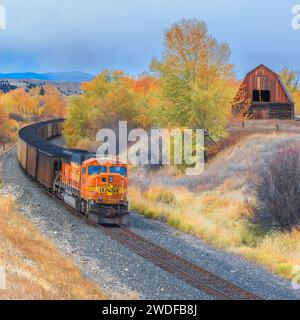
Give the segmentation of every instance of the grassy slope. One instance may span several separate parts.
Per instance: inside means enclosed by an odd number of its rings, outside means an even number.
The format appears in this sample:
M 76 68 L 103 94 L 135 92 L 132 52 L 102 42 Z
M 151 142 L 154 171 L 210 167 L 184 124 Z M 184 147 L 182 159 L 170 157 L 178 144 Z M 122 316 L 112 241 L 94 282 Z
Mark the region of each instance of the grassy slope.
M 295 230 L 292 234 L 276 233 L 265 235 L 259 234 L 252 229 L 247 221 L 248 213 L 245 207 L 245 200 L 249 195 L 250 182 L 259 168 L 266 165 L 275 151 L 296 140 L 300 141 L 300 134 L 282 133 L 284 134 L 258 134 L 247 137 L 242 141 L 219 154 L 210 164 L 202 176 L 193 178 L 174 174 L 165 169 L 153 174 L 145 173 L 141 176 L 133 174 L 131 183 L 130 196 L 133 210 L 150 217 L 164 220 L 171 226 L 192 234 L 219 248 L 240 254 L 250 260 L 260 264 L 266 268 L 288 278 L 292 277 L 292 270 L 295 265 L 300 265 L 300 232 Z
M 0 198 L 0 266 L 5 268 L 7 273 L 7 290 L 0 290 L 0 299 L 103 299 L 107 298 L 94 283 L 83 278 L 79 270 L 72 261 L 62 256 L 53 244 L 48 240 L 28 221 L 22 216 L 16 212 L 13 199 L 9 198 Z

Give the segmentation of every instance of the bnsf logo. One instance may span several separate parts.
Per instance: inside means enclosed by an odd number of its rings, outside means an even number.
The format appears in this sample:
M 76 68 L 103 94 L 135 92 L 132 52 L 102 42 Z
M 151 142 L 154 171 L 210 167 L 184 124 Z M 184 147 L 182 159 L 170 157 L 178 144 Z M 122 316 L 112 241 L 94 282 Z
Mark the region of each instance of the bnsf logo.
M 104 187 L 99 187 L 99 192 L 102 193 L 112 193 L 110 194 L 116 193 L 121 194 L 123 190 L 121 187 L 110 186 L 106 186 Z

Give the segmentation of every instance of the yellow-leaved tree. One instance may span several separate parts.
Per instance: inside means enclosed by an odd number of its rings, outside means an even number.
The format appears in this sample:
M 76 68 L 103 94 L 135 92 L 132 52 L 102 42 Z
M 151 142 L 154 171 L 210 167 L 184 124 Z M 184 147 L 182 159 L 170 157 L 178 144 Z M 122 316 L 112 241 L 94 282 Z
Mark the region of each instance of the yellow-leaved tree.
M 171 26 L 166 32 L 165 37 L 162 62 L 154 58 L 151 65 L 158 78 L 161 97 L 160 121 L 163 126 L 198 128 L 207 129 L 217 138 L 225 134 L 225 128 L 230 111 L 230 106 L 236 87 L 231 79 L 233 78 L 233 66 L 230 62 L 230 51 L 229 46 L 225 43 L 218 43 L 209 33 L 205 23 L 195 20 L 183 20 Z
M 9 121 L 7 113 L 5 110 L 3 102 L 0 95 L 0 142 L 3 146 L 4 149 L 5 144 L 9 139 Z

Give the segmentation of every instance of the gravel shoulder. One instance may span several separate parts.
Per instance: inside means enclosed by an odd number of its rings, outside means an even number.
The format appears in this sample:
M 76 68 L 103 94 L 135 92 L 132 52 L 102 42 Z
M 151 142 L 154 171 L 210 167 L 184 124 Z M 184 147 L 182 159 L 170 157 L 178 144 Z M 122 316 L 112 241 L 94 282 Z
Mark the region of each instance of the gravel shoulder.
M 0 157 L 0 178 L 3 184 L 0 194 L 14 195 L 20 212 L 31 220 L 47 237 L 54 241 L 64 255 L 72 258 L 86 277 L 96 282 L 113 298 L 166 299 L 210 299 L 210 297 L 133 253 L 128 249 L 105 235 L 79 218 L 73 215 L 56 201 L 45 194 L 40 188 L 24 175 L 18 164 L 15 150 L 11 149 Z M 131 229 L 138 234 L 195 263 L 267 299 L 300 299 L 300 292 L 292 289 L 291 283 L 266 271 L 259 267 L 246 261 L 238 256 L 222 252 L 211 247 L 196 238 L 179 232 L 158 221 L 154 221 L 133 213 L 131 217 Z
M 300 290 L 294 290 L 291 281 L 288 281 L 274 274 L 269 272 L 237 255 L 221 251 L 208 245 L 199 239 L 171 228 L 164 223 L 143 217 L 135 213 L 131 214 L 131 230 L 145 238 L 150 240 L 172 252 L 204 268 L 237 285 L 266 299 L 275 300 L 300 300 Z
M 15 195 L 19 212 L 28 218 L 50 239 L 55 243 L 64 255 L 72 258 L 85 276 L 99 284 L 103 290 L 113 298 L 120 299 L 132 298 L 149 299 L 210 299 L 209 297 L 174 276 L 145 260 L 91 226 L 85 223 L 83 219 L 73 215 L 57 201 L 51 198 L 40 188 L 24 175 L 17 162 L 16 152 L 13 148 L 0 157 L 0 176 L 4 187 L 0 191 L 1 195 Z

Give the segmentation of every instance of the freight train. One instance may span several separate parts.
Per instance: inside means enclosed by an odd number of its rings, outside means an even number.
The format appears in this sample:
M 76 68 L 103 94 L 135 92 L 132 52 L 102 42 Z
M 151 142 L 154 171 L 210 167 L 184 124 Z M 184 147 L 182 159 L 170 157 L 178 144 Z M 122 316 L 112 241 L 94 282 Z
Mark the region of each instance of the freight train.
M 42 186 L 62 201 L 94 221 L 100 224 L 114 224 L 127 225 L 129 216 L 127 196 L 128 178 L 127 165 L 122 163 L 116 162 L 109 158 L 97 159 L 96 155 L 84 150 L 72 149 L 68 149 L 52 144 L 49 140 L 61 135 L 64 119 L 56 119 L 30 125 L 21 129 L 18 136 L 17 151 L 18 158 L 20 165 L 31 178 L 35 180 Z

